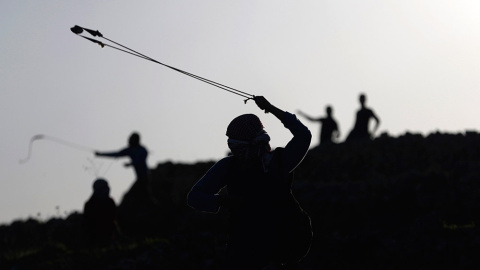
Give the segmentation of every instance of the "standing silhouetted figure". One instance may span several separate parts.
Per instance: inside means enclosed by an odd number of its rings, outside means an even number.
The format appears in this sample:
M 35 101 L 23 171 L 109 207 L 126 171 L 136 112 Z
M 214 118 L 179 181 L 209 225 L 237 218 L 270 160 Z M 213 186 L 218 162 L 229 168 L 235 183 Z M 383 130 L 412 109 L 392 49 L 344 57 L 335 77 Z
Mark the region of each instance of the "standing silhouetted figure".
M 198 210 L 215 213 L 222 207 L 226 207 L 229 212 L 227 255 L 226 269 L 232 270 L 236 269 L 249 270 L 262 269 L 267 266 L 283 266 L 295 264 L 308 253 L 312 237 L 310 220 L 291 193 L 291 187 L 294 170 L 303 159 L 307 152 L 311 141 L 311 132 L 293 114 L 283 111 L 271 105 L 264 97 L 258 96 L 254 99 L 259 108 L 275 115 L 294 136 L 284 148 L 276 148 L 272 152 L 269 143 L 270 137 L 265 131 L 259 118 L 253 114 L 240 115 L 231 121 L 227 128 L 228 146 L 233 154 L 220 160 L 192 187 L 187 199 L 189 205 Z M 220 189 L 227 187 L 228 195 L 219 195 Z
M 359 98 L 361 106 L 360 110 L 357 111 L 355 124 L 353 129 L 347 137 L 347 141 L 366 140 L 371 140 L 379 126 L 380 122 L 379 118 L 376 115 L 371 109 L 366 107 L 365 102 L 366 104 L 366 96 L 362 93 Z M 372 118 L 376 123 L 372 133 L 370 133 L 369 128 L 369 122 Z
M 326 112 L 327 116 L 326 117 L 318 118 L 314 118 L 302 112 L 303 111 L 298 111 L 298 113 L 310 121 L 314 122 L 318 122 L 321 123 L 319 144 L 322 145 L 329 144 L 333 142 L 334 138 L 338 138 L 340 136 L 340 132 L 337 123 L 332 116 L 333 111 L 331 106 L 327 106 L 326 108 Z
M 116 205 L 113 199 L 109 195 L 110 190 L 107 182 L 103 179 L 97 179 L 93 185 L 93 194 L 85 204 L 84 207 L 83 220 L 83 224 L 87 234 L 89 243 L 96 245 L 104 246 L 110 244 L 114 238 L 116 215 Z
M 146 148 L 140 144 L 140 135 L 134 131 L 129 138 L 127 147 L 119 151 L 113 152 L 95 152 L 96 156 L 117 157 L 129 157 L 132 162 L 124 164 L 127 167 L 132 166 L 134 167 L 137 179 L 134 184 L 130 190 L 131 194 L 142 195 L 147 195 L 148 169 L 146 160 L 148 155 L 148 152 Z

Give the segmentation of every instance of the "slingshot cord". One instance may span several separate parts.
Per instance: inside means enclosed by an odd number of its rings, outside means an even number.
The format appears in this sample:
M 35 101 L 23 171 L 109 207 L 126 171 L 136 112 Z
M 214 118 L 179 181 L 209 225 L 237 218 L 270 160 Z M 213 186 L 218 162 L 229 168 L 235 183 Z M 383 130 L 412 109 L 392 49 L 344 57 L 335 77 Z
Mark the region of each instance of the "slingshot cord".
M 26 157 L 26 158 L 19 160 L 19 163 L 22 164 L 26 163 L 30 158 L 32 153 L 32 150 L 33 142 L 41 139 L 48 140 L 79 150 L 91 152 L 94 152 L 94 149 L 81 145 L 61 139 L 51 136 L 39 134 L 32 137 L 29 143 L 28 153 Z
M 142 58 L 146 60 L 151 61 L 186 75 L 229 92 L 246 98 L 245 103 L 249 100 L 254 98 L 256 96 L 239 90 L 219 83 L 199 76 L 185 71 L 163 63 L 127 47 L 112 40 L 105 37 L 97 30 L 96 31 L 84 28 L 77 25 L 73 27 L 72 26 L 71 31 L 79 36 L 98 44 L 102 47 L 102 48 L 106 46 L 132 55 Z M 98 36 L 105 39 L 125 49 L 123 49 L 113 46 L 104 43 L 98 40 L 80 35 L 84 30 L 94 36 Z
M 97 166 L 93 159 L 89 158 L 87 158 L 87 161 L 91 164 L 94 174 L 96 178 L 105 177 L 105 176 L 110 169 L 113 163 L 114 163 L 118 160 L 117 159 L 113 159 L 110 163 L 106 169 L 103 173 L 101 173 L 102 171 L 103 164 L 99 164 L 101 165 L 97 167 Z

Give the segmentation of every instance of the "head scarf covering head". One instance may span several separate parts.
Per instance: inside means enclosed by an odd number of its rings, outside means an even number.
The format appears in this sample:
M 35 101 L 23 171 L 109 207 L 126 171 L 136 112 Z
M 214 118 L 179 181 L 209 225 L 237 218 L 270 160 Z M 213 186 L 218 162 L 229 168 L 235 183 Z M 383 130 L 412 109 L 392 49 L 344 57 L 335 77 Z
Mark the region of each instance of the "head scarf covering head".
M 263 131 L 264 128 L 262 123 L 256 115 L 252 114 L 245 114 L 237 117 L 233 119 L 230 123 L 227 128 L 226 135 L 231 139 L 245 141 L 250 141 L 259 135 L 259 133 Z
M 226 134 L 229 138 L 228 141 L 228 145 L 234 156 L 245 159 L 263 158 L 263 155 L 271 150 L 269 143 L 270 138 L 264 129 L 263 124 L 257 116 L 253 114 L 245 114 L 239 116 L 232 120 L 230 124 L 228 125 Z

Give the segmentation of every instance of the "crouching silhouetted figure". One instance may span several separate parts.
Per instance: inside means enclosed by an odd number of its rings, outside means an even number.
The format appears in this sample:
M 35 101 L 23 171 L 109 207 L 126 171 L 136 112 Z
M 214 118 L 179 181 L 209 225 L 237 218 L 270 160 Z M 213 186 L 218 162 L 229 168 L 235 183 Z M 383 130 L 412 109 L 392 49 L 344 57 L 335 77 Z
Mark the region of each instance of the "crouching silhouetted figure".
M 113 199 L 109 195 L 110 190 L 107 182 L 103 179 L 97 179 L 93 185 L 93 193 L 89 200 L 84 204 L 83 223 L 84 227 L 87 234 L 89 243 L 94 245 L 103 246 L 111 244 L 114 239 L 116 226 L 116 205 Z
M 188 195 L 188 204 L 195 209 L 215 213 L 221 207 L 226 207 L 229 212 L 229 218 L 226 269 L 262 269 L 268 266 L 279 267 L 290 267 L 296 264 L 308 253 L 312 238 L 312 233 L 310 219 L 300 206 L 291 192 L 293 172 L 307 153 L 311 140 L 311 132 L 293 114 L 283 111 L 272 105 L 264 97 L 258 96 L 253 99 L 260 108 L 275 115 L 294 136 L 284 148 L 277 148 L 272 152 L 269 143 L 270 137 L 265 131 L 259 118 L 253 114 L 243 114 L 232 120 L 227 129 L 228 143 L 232 155 L 220 160 L 194 185 Z M 220 189 L 227 187 L 228 195 L 219 195 Z

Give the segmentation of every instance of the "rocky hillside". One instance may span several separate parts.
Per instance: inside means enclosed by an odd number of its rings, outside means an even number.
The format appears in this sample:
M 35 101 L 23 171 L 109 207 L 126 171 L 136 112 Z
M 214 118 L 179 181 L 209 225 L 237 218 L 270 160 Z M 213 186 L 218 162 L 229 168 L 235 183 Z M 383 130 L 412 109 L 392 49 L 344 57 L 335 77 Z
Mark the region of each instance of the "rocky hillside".
M 384 134 L 370 143 L 342 144 L 313 148 L 297 169 L 293 189 L 295 196 L 311 217 L 314 230 L 314 240 L 309 255 L 299 264 L 298 269 L 432 269 L 437 268 L 478 269 L 480 263 L 480 134 L 469 132 L 465 134 L 431 134 L 427 136 L 408 134 L 394 138 Z M 215 215 L 196 212 L 184 205 L 186 194 L 194 183 L 212 166 L 213 162 L 192 164 L 163 163 L 152 169 L 150 185 L 154 202 L 142 206 L 138 205 L 124 206 L 133 218 L 119 220 L 120 230 L 113 245 L 102 247 L 91 246 L 87 243 L 81 226 L 82 214 L 77 212 L 64 219 L 53 219 L 43 223 L 35 220 L 18 221 L 0 227 L 0 263 L 2 269 L 219 269 L 224 255 L 226 211 L 221 211 Z

